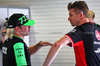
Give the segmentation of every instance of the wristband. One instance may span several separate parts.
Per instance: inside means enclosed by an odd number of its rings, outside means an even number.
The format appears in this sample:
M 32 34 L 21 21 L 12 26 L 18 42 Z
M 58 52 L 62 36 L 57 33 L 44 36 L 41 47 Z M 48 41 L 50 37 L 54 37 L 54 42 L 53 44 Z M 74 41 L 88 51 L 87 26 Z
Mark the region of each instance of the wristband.
M 38 44 L 39 47 L 42 47 L 42 45 L 40 45 L 40 42 L 42 42 L 41 40 Z

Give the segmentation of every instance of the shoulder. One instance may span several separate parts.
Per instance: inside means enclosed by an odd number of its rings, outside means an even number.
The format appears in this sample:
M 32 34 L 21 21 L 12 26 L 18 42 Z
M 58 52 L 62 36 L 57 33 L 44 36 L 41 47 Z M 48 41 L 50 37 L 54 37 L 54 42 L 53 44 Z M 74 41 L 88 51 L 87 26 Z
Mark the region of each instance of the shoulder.
M 24 41 L 21 39 L 13 37 L 12 39 L 8 39 L 4 42 L 4 46 L 6 46 L 11 47 L 16 44 L 22 44 L 20 43 L 24 44 Z
M 99 28 L 100 30 L 100 25 L 96 23 L 95 22 L 95 26 Z
M 94 31 L 92 30 L 96 27 L 94 27 L 94 23 L 87 22 L 89 23 L 85 23 L 79 26 L 82 30 L 87 31 Z
M 94 23 L 88 22 L 89 23 L 85 23 L 81 25 L 79 26 L 81 27 L 85 27 L 83 28 L 88 27 L 94 27 Z
M 24 48 L 24 44 L 22 42 L 18 42 L 14 44 L 13 47 L 16 48 Z

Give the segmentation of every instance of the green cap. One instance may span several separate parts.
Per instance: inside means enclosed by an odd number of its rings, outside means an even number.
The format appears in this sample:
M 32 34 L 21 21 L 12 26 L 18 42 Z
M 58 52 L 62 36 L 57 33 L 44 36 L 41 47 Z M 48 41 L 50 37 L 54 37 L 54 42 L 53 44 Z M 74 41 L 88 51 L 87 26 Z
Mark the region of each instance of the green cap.
M 24 25 L 27 26 L 31 26 L 35 24 L 35 20 L 28 20 L 28 19 L 24 14 L 16 13 L 12 15 L 11 15 L 8 21 L 8 28 L 16 28 L 14 27 Z

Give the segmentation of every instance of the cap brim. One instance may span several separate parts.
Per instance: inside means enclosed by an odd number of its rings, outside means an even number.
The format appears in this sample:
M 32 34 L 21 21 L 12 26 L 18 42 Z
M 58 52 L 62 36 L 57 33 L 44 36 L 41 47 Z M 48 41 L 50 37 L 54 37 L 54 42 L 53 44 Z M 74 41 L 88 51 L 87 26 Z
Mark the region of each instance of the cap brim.
M 35 24 L 35 20 L 28 20 L 28 22 L 22 25 L 29 26 L 33 26 Z

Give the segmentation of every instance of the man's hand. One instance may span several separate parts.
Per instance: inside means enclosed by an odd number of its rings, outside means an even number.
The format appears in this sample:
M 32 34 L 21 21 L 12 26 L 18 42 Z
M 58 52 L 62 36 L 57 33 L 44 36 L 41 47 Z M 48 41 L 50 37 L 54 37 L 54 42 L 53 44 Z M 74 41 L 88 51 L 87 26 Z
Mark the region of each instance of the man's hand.
M 6 35 L 6 31 L 5 27 L 2 31 L 2 36 L 5 36 Z
M 53 44 L 49 42 L 45 42 L 41 41 L 37 44 L 42 47 L 43 46 L 52 46 Z
M 45 46 L 52 46 L 53 44 L 52 43 L 40 41 L 40 42 L 32 46 L 28 47 L 31 55 L 35 54 L 39 49 Z

